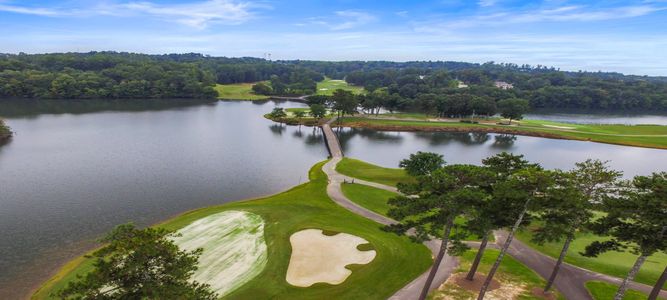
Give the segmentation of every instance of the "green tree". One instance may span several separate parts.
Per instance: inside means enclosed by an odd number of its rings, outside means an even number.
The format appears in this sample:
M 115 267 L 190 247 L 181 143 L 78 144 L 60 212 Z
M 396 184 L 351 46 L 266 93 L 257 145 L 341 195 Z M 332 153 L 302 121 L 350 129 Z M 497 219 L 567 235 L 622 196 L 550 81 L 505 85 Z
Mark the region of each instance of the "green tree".
M 482 160 L 483 166 L 495 174 L 493 183 L 483 187 L 484 190 L 489 196 L 480 201 L 473 211 L 467 216 L 466 226 L 467 230 L 483 238 L 482 239 L 474 260 L 466 277 L 469 282 L 473 280 L 486 248 L 490 236 L 493 230 L 508 227 L 515 223 L 514 216 L 508 213 L 508 209 L 502 198 L 497 198 L 493 197 L 493 188 L 496 183 L 505 181 L 512 175 L 524 169 L 538 166 L 525 160 L 522 155 L 515 155 L 505 152 L 493 156 Z
M 502 100 L 497 103 L 498 109 L 502 117 L 509 119 L 509 124 L 513 120 L 521 120 L 526 112 L 528 112 L 529 107 L 529 103 L 527 100 L 516 98 L 506 99 Z
M 317 119 L 318 121 L 326 116 L 326 109 L 324 105 L 320 104 L 312 104 L 314 105 L 310 105 L 310 113 L 313 117 Z
M 551 172 L 543 170 L 537 167 L 533 167 L 518 171 L 518 172 L 509 176 L 507 180 L 495 183 L 493 197 L 506 208 L 506 214 L 515 217 L 515 222 L 510 231 L 506 240 L 503 245 L 497 258 L 490 270 L 481 288 L 477 299 L 482 300 L 510 245 L 516 232 L 523 223 L 528 213 L 531 208 L 535 209 L 533 204 L 538 199 L 548 193 L 547 189 L 552 185 L 553 176 Z
M 445 165 L 445 161 L 442 155 L 436 153 L 428 152 L 424 152 L 418 151 L 417 153 L 411 154 L 408 159 L 404 159 L 400 161 L 399 166 L 404 169 L 409 175 L 417 177 L 418 176 L 429 175 L 429 174 Z
M 625 293 L 629 282 L 633 280 L 643 264 L 648 257 L 659 251 L 665 251 L 667 247 L 667 240 L 665 236 L 667 229 L 667 172 L 661 173 L 654 173 L 650 176 L 636 176 L 627 187 L 605 197 L 602 206 L 607 214 L 594 222 L 591 227 L 596 234 L 611 236 L 611 240 L 602 242 L 598 241 L 593 242 L 585 248 L 584 256 L 595 257 L 602 253 L 609 251 L 621 251 L 629 247 L 633 253 L 638 255 L 637 259 L 620 286 L 614 298 L 616 300 L 621 300 Z
M 347 114 L 351 115 L 357 112 L 357 109 L 359 105 L 358 99 L 352 92 L 343 90 L 338 88 L 332 95 L 333 109 L 337 111 L 339 116 L 344 116 Z
M 577 163 L 575 169 L 567 173 L 562 173 L 557 183 L 560 188 L 552 191 L 542 199 L 542 210 L 538 217 L 544 222 L 535 231 L 532 240 L 538 244 L 543 244 L 547 242 L 557 242 L 565 239 L 561 252 L 557 261 L 544 289 L 545 294 L 552 286 L 569 249 L 569 247 L 577 232 L 584 229 L 592 217 L 595 205 L 599 204 L 607 193 L 613 190 L 623 173 L 608 168 L 605 162 L 590 159 L 583 162 Z
M 404 233 L 414 228 L 414 239 L 418 241 L 430 240 L 430 236 L 438 236 L 442 238 L 439 250 L 420 295 L 419 299 L 425 299 L 439 267 L 448 252 L 453 255 L 458 255 L 468 248 L 460 241 L 467 235 L 463 232 L 451 235 L 454 224 L 454 219 L 468 211 L 475 206 L 477 202 L 485 197 L 485 193 L 480 186 L 487 184 L 494 175 L 483 167 L 471 165 L 452 165 L 440 168 L 422 176 L 417 176 L 417 183 L 403 184 L 399 185 L 399 190 L 407 196 L 399 196 L 388 201 L 391 206 L 388 215 L 402 223 L 389 226 L 389 230 L 399 233 Z
M 91 254 L 94 259 L 93 270 L 84 276 L 80 275 L 57 295 L 63 299 L 216 299 L 217 295 L 211 291 L 208 285 L 190 281 L 197 268 L 197 261 L 203 249 L 199 249 L 190 252 L 182 251 L 170 239 L 174 234 L 163 229 L 155 228 L 137 229 L 131 224 L 124 224 L 117 227 L 102 240 L 107 245 Z
M 264 95 L 270 95 L 273 93 L 273 89 L 267 84 L 263 82 L 261 82 L 254 84 L 252 87 L 252 89 L 255 94 Z
M 281 119 L 286 117 L 288 115 L 282 107 L 275 107 L 269 115 L 272 119 Z

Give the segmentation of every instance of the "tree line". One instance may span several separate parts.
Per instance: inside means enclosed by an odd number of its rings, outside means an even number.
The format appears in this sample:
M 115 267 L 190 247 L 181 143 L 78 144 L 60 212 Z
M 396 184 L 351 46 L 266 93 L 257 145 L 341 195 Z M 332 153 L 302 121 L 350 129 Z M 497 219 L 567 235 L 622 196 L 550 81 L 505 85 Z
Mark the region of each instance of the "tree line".
M 110 52 L 91 52 L 87 53 L 21 54 L 0 54 L 0 97 L 37 98 L 161 98 L 173 97 L 196 98 L 216 96 L 212 88 L 214 84 L 270 82 L 257 87 L 259 93 L 271 95 L 307 95 L 316 93 L 316 82 L 323 80 L 325 76 L 336 79 L 345 79 L 348 83 L 364 87 L 370 93 L 380 90 L 386 99 L 381 105 L 388 110 L 410 110 L 445 116 L 457 116 L 474 114 L 487 115 L 494 113 L 501 99 L 527 99 L 531 108 L 606 110 L 642 110 L 667 111 L 667 77 L 634 76 L 617 73 L 589 72 L 564 72 L 552 67 L 497 63 L 433 62 L 346 61 L 342 62 L 290 60 L 286 61 L 271 61 L 255 58 L 237 58 L 213 57 L 195 53 L 156 55 Z M 514 88 L 502 89 L 494 86 L 497 81 L 510 83 Z
M 400 166 L 417 179 L 413 183 L 399 183 L 398 188 L 402 195 L 389 200 L 391 208 L 387 214 L 401 223 L 385 228 L 400 234 L 413 230 L 415 240 L 423 241 L 435 236 L 443 237 L 440 249 L 424 286 L 420 299 L 424 299 L 440 264 L 446 254 L 459 255 L 469 247 L 462 240 L 471 234 L 482 237 L 480 247 L 465 279 L 473 281 L 490 235 L 496 230 L 509 230 L 508 235 L 494 264 L 484 280 L 477 299 L 483 298 L 516 233 L 520 228 L 532 223 L 536 228 L 531 239 L 538 244 L 558 241 L 563 242 L 561 253 L 544 289 L 545 294 L 551 289 L 571 243 L 577 233 L 586 230 L 609 237 L 605 242 L 595 241 L 588 245 L 582 255 L 593 257 L 608 251 L 623 251 L 627 249 L 638 255 L 636 261 L 618 289 L 614 299 L 622 299 L 627 287 L 648 257 L 659 252 L 667 252 L 667 241 L 664 237 L 667 229 L 667 173 L 654 173 L 650 176 L 637 176 L 628 181 L 621 180 L 621 172 L 610 169 L 605 162 L 591 159 L 577 164 L 574 169 L 567 171 L 543 169 L 539 164 L 528 162 L 520 155 L 503 153 L 484 159 L 481 166 L 460 164 L 447 165 L 441 155 L 435 153 L 419 152 L 400 162 Z M 664 273 L 654 287 L 649 299 L 656 299 L 667 278 Z M 459 227 L 453 222 L 458 218 L 465 218 L 465 223 Z M 595 218 L 594 212 L 601 212 L 602 216 Z M 450 234 L 456 226 L 456 234 Z

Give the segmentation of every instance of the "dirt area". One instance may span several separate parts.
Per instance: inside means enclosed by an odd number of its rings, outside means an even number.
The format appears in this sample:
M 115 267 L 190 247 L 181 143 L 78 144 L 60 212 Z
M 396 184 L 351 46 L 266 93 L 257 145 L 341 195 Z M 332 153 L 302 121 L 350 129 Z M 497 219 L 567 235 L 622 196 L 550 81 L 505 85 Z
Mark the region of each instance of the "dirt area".
M 456 300 L 469 299 L 473 300 L 477 298 L 478 293 L 486 278 L 485 274 L 477 273 L 473 281 L 469 281 L 465 279 L 466 273 L 461 272 L 453 275 L 436 291 L 433 297 L 434 300 Z M 518 298 L 520 294 L 525 294 L 527 290 L 525 286 L 520 284 L 494 279 L 488 289 L 484 298 L 490 300 L 513 300 Z M 538 295 L 533 293 L 535 296 L 542 297 L 542 295 Z M 550 300 L 552 298 L 544 298 Z
M 321 229 L 308 229 L 294 233 L 290 238 L 292 252 L 286 277 L 287 282 L 295 286 L 308 287 L 318 282 L 333 284 L 339 284 L 345 281 L 352 273 L 346 266 L 354 264 L 368 264 L 375 258 L 376 254 L 375 250 L 365 251 L 358 250 L 357 246 L 369 243 L 365 239 L 345 233 L 340 233 L 333 235 L 325 235 Z

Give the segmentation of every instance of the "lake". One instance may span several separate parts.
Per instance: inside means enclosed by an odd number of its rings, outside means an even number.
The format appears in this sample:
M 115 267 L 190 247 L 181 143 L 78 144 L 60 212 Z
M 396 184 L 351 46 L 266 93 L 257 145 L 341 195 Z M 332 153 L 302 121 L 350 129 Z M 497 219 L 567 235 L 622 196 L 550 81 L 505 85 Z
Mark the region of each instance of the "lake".
M 0 150 L 0 276 L 0 299 L 11 299 L 27 292 L 35 283 L 45 279 L 62 263 L 94 245 L 94 239 L 119 224 L 132 221 L 139 225 L 148 225 L 189 210 L 236 200 L 276 193 L 306 181 L 308 168 L 328 155 L 320 134 L 312 129 L 280 126 L 262 117 L 278 104 L 271 102 L 233 102 L 193 103 L 186 101 L 135 101 L 94 101 L 31 101 L 20 104 L 9 102 L 0 103 L 0 113 L 16 133 L 14 139 Z M 300 107 L 299 103 L 281 103 L 282 107 Z
M 188 100 L 78 101 L 22 101 L 0 101 L 0 113 L 16 133 L 14 140 L 0 148 L 0 283 L 0 299 L 13 299 L 25 295 L 36 284 L 44 280 L 63 263 L 95 245 L 95 240 L 116 225 L 132 221 L 139 225 L 152 224 L 189 210 L 279 192 L 307 180 L 307 169 L 328 156 L 319 130 L 278 125 L 261 117 L 276 107 L 303 107 L 299 102 L 205 102 Z M 590 157 L 612 160 L 613 166 L 624 171 L 629 176 L 667 169 L 667 151 L 583 142 L 490 134 L 382 132 L 359 129 L 344 129 L 339 132 L 345 155 L 388 167 L 397 167 L 398 161 L 417 151 L 441 152 L 449 163 L 479 163 L 482 158 L 504 151 L 520 153 L 548 168 L 569 168 L 576 162 Z

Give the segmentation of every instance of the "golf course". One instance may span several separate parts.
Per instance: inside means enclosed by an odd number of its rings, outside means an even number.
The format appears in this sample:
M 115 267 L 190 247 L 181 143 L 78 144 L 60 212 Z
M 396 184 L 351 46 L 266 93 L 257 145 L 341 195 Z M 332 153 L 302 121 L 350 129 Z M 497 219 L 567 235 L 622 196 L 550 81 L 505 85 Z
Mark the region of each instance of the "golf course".
M 225 295 L 225 299 L 319 299 L 326 298 L 349 299 L 386 299 L 426 270 L 431 265 L 431 254 L 423 245 L 411 242 L 408 238 L 381 230 L 379 224 L 350 212 L 331 201 L 326 193 L 327 177 L 321 170 L 323 162 L 314 166 L 310 171 L 310 181 L 279 194 L 264 198 L 237 202 L 195 210 L 169 220 L 156 226 L 176 231 L 181 230 L 191 231 L 188 226 L 197 226 L 197 222 L 220 213 L 231 212 L 242 212 L 260 216 L 264 223 L 264 239 L 266 243 L 268 260 L 262 270 L 246 283 Z M 367 264 L 355 264 L 345 267 L 352 272 L 341 284 L 318 283 L 306 288 L 291 285 L 286 279 L 291 254 L 290 235 L 306 229 L 319 229 L 327 232 L 350 234 L 365 240 L 372 246 L 377 255 Z M 54 276 L 34 293 L 32 299 L 56 299 L 54 293 L 62 289 L 79 275 L 90 271 L 92 261 L 84 257 L 80 257 L 67 264 Z M 249 257 L 262 257 L 255 251 L 246 251 Z M 245 234 L 252 240 L 258 239 L 251 231 Z M 251 269 L 257 270 L 262 269 L 258 266 Z

